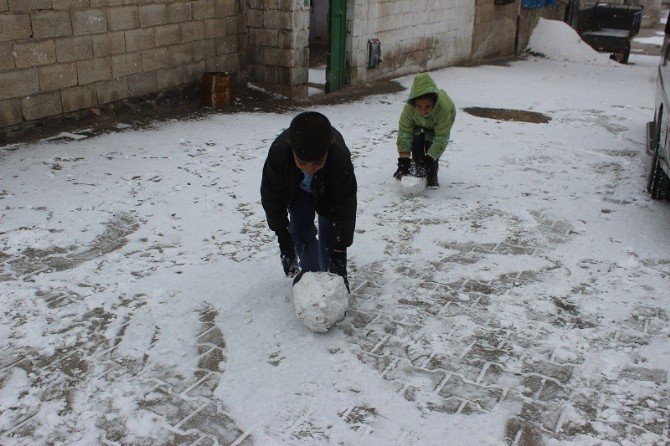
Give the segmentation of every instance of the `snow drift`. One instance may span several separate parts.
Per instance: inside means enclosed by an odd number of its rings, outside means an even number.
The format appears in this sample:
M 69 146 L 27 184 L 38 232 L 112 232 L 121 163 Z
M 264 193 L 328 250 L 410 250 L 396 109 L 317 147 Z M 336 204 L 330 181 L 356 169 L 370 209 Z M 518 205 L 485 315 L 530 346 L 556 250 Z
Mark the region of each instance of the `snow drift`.
M 535 53 L 540 53 L 550 59 L 589 64 L 620 66 L 617 62 L 612 61 L 607 53 L 600 53 L 596 51 L 583 41 L 577 32 L 565 23 L 561 21 L 540 18 L 538 23 L 533 32 L 529 41 L 527 49 Z

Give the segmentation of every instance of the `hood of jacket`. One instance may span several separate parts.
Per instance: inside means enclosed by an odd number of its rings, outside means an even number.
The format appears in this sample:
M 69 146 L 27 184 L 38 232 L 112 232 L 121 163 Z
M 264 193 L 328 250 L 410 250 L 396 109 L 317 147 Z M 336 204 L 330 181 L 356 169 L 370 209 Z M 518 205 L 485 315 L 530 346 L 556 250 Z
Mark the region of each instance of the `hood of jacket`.
M 407 101 L 409 104 L 413 100 L 423 95 L 431 93 L 437 96 L 440 90 L 439 89 L 431 77 L 426 73 L 420 73 L 415 76 L 411 90 Z

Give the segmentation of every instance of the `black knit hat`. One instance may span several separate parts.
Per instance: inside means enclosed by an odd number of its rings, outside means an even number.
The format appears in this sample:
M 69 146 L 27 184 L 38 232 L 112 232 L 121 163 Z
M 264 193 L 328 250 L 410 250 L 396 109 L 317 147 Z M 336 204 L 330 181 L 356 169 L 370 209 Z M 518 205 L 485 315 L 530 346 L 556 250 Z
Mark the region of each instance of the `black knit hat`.
M 309 162 L 323 159 L 333 141 L 333 134 L 331 125 L 329 121 L 323 114 L 316 112 L 303 112 L 293 118 L 289 128 L 289 140 L 291 148 L 300 160 Z

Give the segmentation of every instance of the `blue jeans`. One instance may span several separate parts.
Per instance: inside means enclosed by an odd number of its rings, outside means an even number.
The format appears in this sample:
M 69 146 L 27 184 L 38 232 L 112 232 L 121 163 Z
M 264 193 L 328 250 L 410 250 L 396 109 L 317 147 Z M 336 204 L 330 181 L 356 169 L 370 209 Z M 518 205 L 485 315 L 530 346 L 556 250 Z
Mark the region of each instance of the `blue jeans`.
M 315 217 L 314 198 L 313 194 L 299 189 L 298 194 L 293 200 L 289 208 L 289 232 L 296 248 L 299 259 L 300 268 L 305 271 L 315 272 L 320 271 L 327 271 L 332 249 L 332 223 L 329 219 L 318 215 L 318 233 L 315 224 Z

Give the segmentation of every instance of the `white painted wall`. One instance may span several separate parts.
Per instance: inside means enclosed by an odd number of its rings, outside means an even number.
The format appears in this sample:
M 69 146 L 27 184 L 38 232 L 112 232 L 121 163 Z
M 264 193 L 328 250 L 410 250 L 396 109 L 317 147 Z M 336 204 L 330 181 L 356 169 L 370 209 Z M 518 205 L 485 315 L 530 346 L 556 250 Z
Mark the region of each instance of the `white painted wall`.
M 350 84 L 356 84 L 383 78 L 388 78 L 442 67 L 469 60 L 472 44 L 475 4 L 474 0 L 348 0 L 348 35 L 347 56 L 349 67 Z M 383 62 L 378 68 L 370 69 L 366 67 L 368 56 L 368 41 L 371 37 L 381 40 Z

